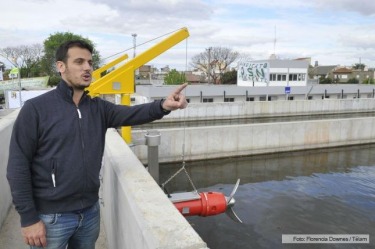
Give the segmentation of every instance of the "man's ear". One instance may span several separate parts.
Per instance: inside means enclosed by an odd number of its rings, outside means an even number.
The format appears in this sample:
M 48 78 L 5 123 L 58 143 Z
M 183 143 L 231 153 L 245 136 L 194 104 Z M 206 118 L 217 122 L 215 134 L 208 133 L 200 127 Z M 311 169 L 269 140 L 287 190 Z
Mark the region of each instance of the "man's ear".
M 57 61 L 56 63 L 56 67 L 57 71 L 61 74 L 61 73 L 65 72 L 66 66 L 64 62 L 62 61 Z

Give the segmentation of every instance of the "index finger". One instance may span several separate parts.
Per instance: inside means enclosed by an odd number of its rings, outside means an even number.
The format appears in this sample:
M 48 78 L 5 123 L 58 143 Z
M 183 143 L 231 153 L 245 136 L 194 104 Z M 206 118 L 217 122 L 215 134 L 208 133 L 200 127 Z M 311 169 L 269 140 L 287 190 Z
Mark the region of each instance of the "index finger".
M 176 88 L 176 91 L 175 89 L 174 94 L 180 94 L 182 90 L 186 88 L 188 84 L 189 83 L 185 83 Z

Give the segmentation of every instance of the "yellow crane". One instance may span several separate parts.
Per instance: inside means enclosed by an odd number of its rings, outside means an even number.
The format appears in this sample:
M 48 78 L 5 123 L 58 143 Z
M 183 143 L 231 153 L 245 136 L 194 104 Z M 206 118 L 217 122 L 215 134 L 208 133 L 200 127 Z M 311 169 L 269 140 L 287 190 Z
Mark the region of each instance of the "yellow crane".
M 134 93 L 134 71 L 161 54 L 188 37 L 190 36 L 187 28 L 182 28 L 172 34 L 158 43 L 112 71 L 102 77 L 101 76 L 103 72 L 126 60 L 129 56 L 124 55 L 112 61 L 106 65 L 94 71 L 93 76 L 94 80 L 88 88 L 90 96 L 96 96 L 106 94 L 121 94 L 121 105 L 130 105 L 130 95 Z M 131 143 L 131 127 L 122 127 L 121 131 L 123 139 L 128 143 Z

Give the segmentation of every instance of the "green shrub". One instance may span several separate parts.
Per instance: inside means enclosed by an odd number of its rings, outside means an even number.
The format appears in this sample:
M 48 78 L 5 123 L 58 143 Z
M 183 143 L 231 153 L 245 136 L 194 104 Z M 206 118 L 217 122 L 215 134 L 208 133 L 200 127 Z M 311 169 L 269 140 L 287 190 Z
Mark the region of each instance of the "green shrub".
M 60 82 L 61 78 L 60 76 L 54 75 L 49 77 L 48 86 L 52 86 L 51 87 L 55 86 Z

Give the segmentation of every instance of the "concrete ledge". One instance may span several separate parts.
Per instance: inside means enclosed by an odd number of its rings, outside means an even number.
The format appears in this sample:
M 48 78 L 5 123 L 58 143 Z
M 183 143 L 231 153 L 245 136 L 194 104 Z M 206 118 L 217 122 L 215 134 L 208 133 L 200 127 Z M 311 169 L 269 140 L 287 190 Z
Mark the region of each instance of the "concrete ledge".
M 313 100 L 300 100 L 288 101 L 284 100 L 274 101 L 237 102 L 207 103 L 195 103 L 189 104 L 188 108 L 183 110 L 177 110 L 166 116 L 161 120 L 155 122 L 168 122 L 188 120 L 206 120 L 217 119 L 240 118 L 272 116 L 272 117 L 279 116 L 301 115 L 318 114 L 362 112 L 373 112 L 375 109 L 375 99 L 371 98 L 363 98 L 359 99 L 335 99 Z
M 9 155 L 9 144 L 14 122 L 17 116 L 19 111 L 15 111 L 5 116 L 1 116 L 0 121 L 0 136 L 1 140 L 0 159 L 1 157 L 0 164 L 0 190 L 1 188 L 0 195 L 0 227 L 1 227 L 7 216 L 10 207 L 12 202 L 11 194 L 8 182 L 6 176 L 8 159 Z
M 104 215 L 103 219 L 106 230 L 108 244 L 109 248 L 126 248 L 149 249 L 153 248 L 164 249 L 170 249 L 185 248 L 194 249 L 207 248 L 206 244 L 199 236 L 182 215 L 175 208 L 132 151 L 114 129 L 108 129 L 106 137 L 106 145 L 103 164 L 103 187 L 102 192 L 104 203 Z

